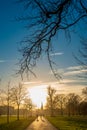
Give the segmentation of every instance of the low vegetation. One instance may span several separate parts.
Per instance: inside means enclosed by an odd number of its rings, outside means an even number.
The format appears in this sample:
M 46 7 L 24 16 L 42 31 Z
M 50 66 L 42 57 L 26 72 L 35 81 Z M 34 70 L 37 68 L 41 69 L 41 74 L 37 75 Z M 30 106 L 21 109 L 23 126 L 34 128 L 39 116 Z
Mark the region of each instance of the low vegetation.
M 0 130 L 25 130 L 23 129 L 27 128 L 28 125 L 32 123 L 31 122 L 35 120 L 35 117 L 30 117 L 27 119 L 22 118 L 18 121 L 17 122 L 16 117 L 12 117 L 10 118 L 10 122 L 8 125 L 6 122 L 6 117 L 2 117 L 4 116 L 0 117 Z
M 70 116 L 72 117 L 64 116 L 58 116 L 56 117 L 47 117 L 48 120 L 57 128 L 59 129 L 57 130 L 87 130 L 87 116 Z

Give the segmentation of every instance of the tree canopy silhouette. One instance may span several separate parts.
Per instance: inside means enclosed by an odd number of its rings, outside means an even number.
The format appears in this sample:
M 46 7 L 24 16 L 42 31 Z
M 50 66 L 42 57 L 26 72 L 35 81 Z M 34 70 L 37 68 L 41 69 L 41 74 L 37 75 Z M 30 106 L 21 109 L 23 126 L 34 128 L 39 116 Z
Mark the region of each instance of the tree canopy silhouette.
M 37 61 L 41 56 L 43 53 L 47 54 L 48 61 L 52 71 L 55 77 L 59 80 L 61 79 L 61 77 L 55 70 L 53 66 L 54 64 L 53 60 L 51 58 L 50 54 L 52 51 L 52 40 L 56 35 L 58 32 L 64 30 L 62 31 L 68 32 L 80 23 L 83 26 L 87 21 L 87 0 L 65 0 L 18 0 L 19 3 L 23 4 L 25 11 L 25 12 L 24 16 L 17 18 L 17 20 L 24 20 L 27 24 L 26 28 L 30 30 L 29 31 L 30 35 L 28 36 L 22 41 L 23 45 L 20 51 L 21 51 L 23 57 L 22 58 L 20 61 L 20 69 L 19 73 L 23 74 L 25 72 L 30 72 L 34 74 L 35 75 L 33 71 L 33 67 L 35 67 L 37 63 Z

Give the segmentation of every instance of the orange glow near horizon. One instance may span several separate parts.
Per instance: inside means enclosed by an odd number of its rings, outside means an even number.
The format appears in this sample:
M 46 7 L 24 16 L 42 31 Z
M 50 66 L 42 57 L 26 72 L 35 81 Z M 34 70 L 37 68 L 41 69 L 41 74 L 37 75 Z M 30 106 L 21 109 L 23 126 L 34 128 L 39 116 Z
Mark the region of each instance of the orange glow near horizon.
M 46 103 L 47 92 L 46 90 L 46 86 L 41 86 L 43 85 L 39 86 L 35 86 L 28 89 L 30 97 L 32 101 L 37 107 L 38 109 L 39 107 L 40 109 L 41 105 L 42 102 L 44 107 Z
M 40 83 L 36 82 L 30 82 L 30 84 L 28 83 L 24 85 L 27 85 L 29 93 L 29 97 L 30 97 L 34 105 L 36 105 L 37 108 L 41 108 L 41 107 L 42 102 L 44 107 L 46 105 L 47 93 L 47 88 L 49 85 L 55 89 L 56 91 L 57 89 L 57 94 L 65 94 L 66 95 L 70 93 L 75 93 L 81 95 L 82 91 L 82 89 L 85 87 L 83 85 L 79 86 L 81 85 L 74 86 L 76 85 L 73 85 L 73 82 L 75 81 L 71 80 L 65 80 L 64 79 L 63 84 L 59 84 L 58 82 L 53 82 L 45 83 L 43 84 L 39 82 Z M 71 83 L 72 83 L 72 86 L 66 84 Z

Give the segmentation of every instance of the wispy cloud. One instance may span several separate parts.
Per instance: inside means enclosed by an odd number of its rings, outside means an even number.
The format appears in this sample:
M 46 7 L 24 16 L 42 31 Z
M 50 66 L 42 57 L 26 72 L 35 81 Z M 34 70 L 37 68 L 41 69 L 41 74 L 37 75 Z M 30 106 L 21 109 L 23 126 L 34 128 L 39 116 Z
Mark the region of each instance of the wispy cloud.
M 83 73 L 79 70 L 77 71 L 68 71 L 64 73 L 64 76 L 72 76 Z
M 27 85 L 32 84 L 36 84 L 34 85 L 42 83 L 42 81 L 32 81 L 30 82 L 22 82 L 22 84 Z
M 60 93 L 65 94 L 67 94 L 72 92 L 73 94 L 73 92 L 78 94 L 79 93 L 80 94 L 82 90 L 85 86 L 87 86 L 85 83 L 85 81 L 82 81 L 84 82 L 77 80 L 79 79 L 70 79 L 66 78 L 68 79 L 62 79 L 64 80 L 60 83 L 57 81 L 48 81 L 44 82 L 40 81 L 37 81 L 33 82 L 35 81 L 29 82 L 24 82 L 24 86 L 25 84 L 29 89 L 30 91 L 30 89 L 35 87 L 37 89 L 43 89 L 47 91 L 47 88 L 50 84 L 51 87 L 56 89 L 57 91 L 57 93 L 62 94 Z
M 52 56 L 57 56 L 65 54 L 62 52 L 59 52 L 50 54 Z
M 87 70 L 83 69 L 81 69 L 81 66 L 72 66 L 67 68 L 66 67 L 64 74 L 64 76 L 74 76 L 75 74 L 75 76 L 79 74 L 84 74 L 82 73 L 87 72 Z
M 0 64 L 1 63 L 7 62 L 4 60 L 0 60 Z
M 82 76 L 84 75 L 84 72 L 87 72 L 87 70 L 83 69 L 81 69 L 81 66 L 72 66 L 67 68 L 66 68 L 63 75 L 64 77 L 63 83 L 61 83 L 68 86 L 72 86 L 72 87 L 76 86 L 80 87 L 81 86 L 87 86 L 87 82 L 86 79 L 83 78 L 81 81 L 81 77 L 79 79 L 79 76 Z
M 80 70 L 81 68 L 81 66 L 71 66 L 66 69 L 68 70 L 75 71 L 76 70 Z
M 17 60 L 0 60 L 0 63 L 11 62 L 17 62 Z

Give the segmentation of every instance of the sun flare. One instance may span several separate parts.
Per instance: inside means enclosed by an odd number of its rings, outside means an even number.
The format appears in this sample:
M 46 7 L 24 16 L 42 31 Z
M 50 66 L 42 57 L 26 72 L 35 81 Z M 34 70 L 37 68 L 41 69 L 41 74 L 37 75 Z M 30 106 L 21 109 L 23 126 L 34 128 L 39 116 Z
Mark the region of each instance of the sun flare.
M 37 107 L 38 108 L 42 107 L 41 106 L 41 103 L 43 103 L 43 107 L 46 103 L 46 99 L 47 95 L 46 87 L 44 86 L 35 86 L 28 89 L 29 90 L 29 94 L 32 101 Z

